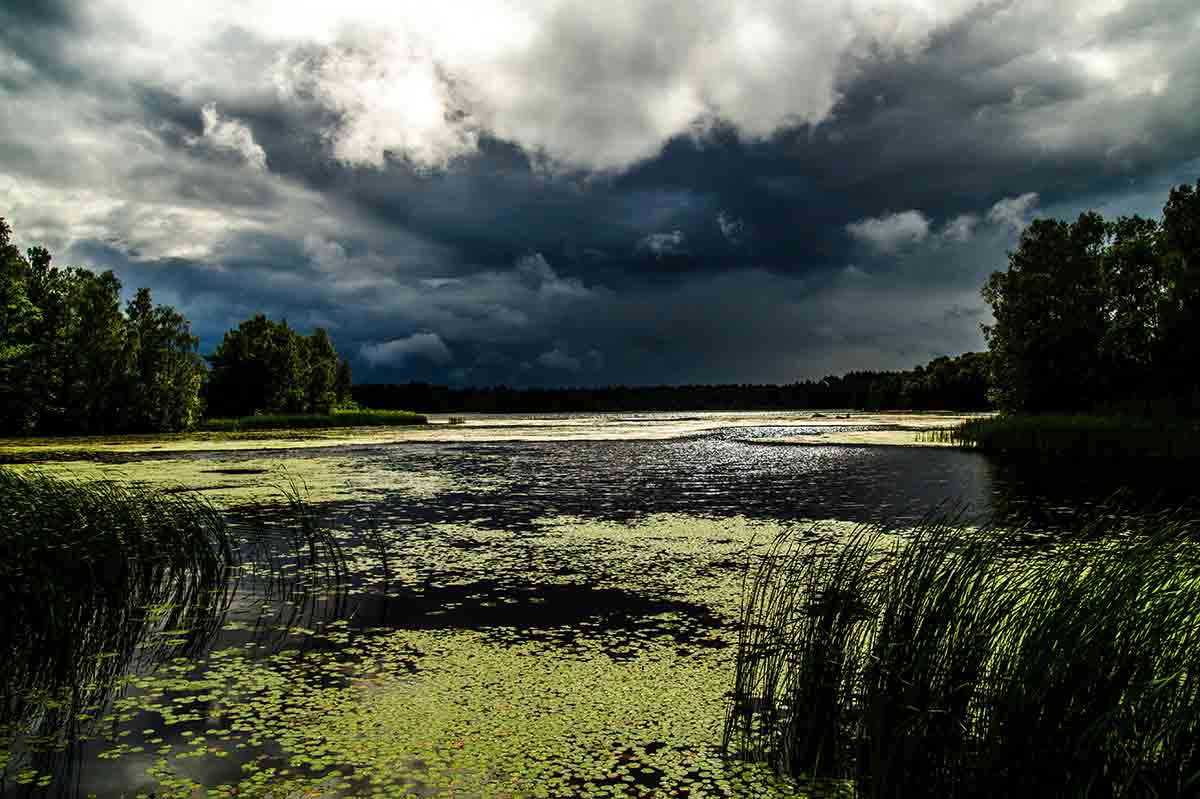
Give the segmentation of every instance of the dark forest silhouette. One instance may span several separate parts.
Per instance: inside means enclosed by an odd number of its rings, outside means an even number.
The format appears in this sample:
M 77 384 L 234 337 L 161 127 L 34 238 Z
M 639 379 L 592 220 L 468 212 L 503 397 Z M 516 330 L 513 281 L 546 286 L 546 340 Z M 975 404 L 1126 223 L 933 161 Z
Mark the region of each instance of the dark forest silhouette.
M 955 357 L 942 357 L 908 371 L 863 371 L 782 385 L 759 385 L 745 384 L 583 388 L 511 388 L 506 386 L 459 388 L 415 382 L 404 384 L 362 384 L 354 386 L 352 395 L 358 404 L 375 408 L 417 408 L 424 412 L 468 412 L 501 413 L 725 410 L 774 410 L 832 408 L 885 409 L 916 408 L 934 410 L 982 410 L 988 408 L 987 353 L 968 353 Z

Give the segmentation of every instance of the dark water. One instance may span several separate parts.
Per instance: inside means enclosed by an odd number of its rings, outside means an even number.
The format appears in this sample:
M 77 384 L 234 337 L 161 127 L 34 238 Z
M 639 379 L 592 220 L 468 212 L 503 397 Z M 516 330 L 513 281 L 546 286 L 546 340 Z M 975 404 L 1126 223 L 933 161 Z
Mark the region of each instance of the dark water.
M 738 515 L 779 520 L 833 519 L 889 525 L 906 525 L 942 507 L 957 506 L 971 519 L 1010 522 L 1027 519 L 1052 528 L 1068 525 L 1077 513 L 1114 500 L 1129 509 L 1194 505 L 1198 499 L 1194 474 L 1176 462 L 1071 460 L 1003 460 L 953 448 L 773 445 L 754 442 L 797 432 L 797 428 L 736 428 L 670 441 L 573 441 L 451 444 L 408 444 L 281 452 L 281 459 L 338 454 L 352 457 L 364 471 L 449 472 L 465 483 L 501 480 L 504 490 L 454 491 L 423 501 L 383 490 L 369 503 L 331 503 L 326 509 L 349 518 L 364 510 L 396 524 L 469 523 L 512 531 L 527 528 L 542 516 L 564 514 L 618 521 L 665 512 L 717 517 Z M 234 469 L 238 456 L 220 452 L 220 458 Z M 246 452 L 240 458 L 261 458 L 264 453 Z
M 504 443 L 423 443 L 272 452 L 280 461 L 317 455 L 349 457 L 366 472 L 450 473 L 460 486 L 481 486 L 418 498 L 381 489 L 370 501 L 332 502 L 316 509 L 339 528 L 369 523 L 422 536 L 435 524 L 452 523 L 516 534 L 534 530 L 539 519 L 560 514 L 620 522 L 660 513 L 783 520 L 830 519 L 904 526 L 938 509 L 955 509 L 971 521 L 1032 522 L 1051 529 L 1068 526 L 1073 517 L 1119 497 L 1122 507 L 1134 511 L 1163 506 L 1195 506 L 1194 476 L 1171 463 L 1056 462 L 1004 461 L 950 448 L 839 446 L 779 446 L 756 442 L 797 430 L 764 427 L 734 429 L 667 441 L 571 441 Z M 518 575 L 497 575 L 492 580 L 456 585 L 397 585 L 387 597 L 368 592 L 351 602 L 344 595 L 316 597 L 273 609 L 274 618 L 258 619 L 260 608 L 235 604 L 231 618 L 244 622 L 246 629 L 220 633 L 209 649 L 259 643 L 265 653 L 296 645 L 289 628 L 350 617 L 357 624 L 480 629 L 503 624 L 531 628 L 597 624 L 633 635 L 639 619 L 670 611 L 689 611 L 694 625 L 669 631 L 682 646 L 709 646 L 703 628 L 719 623 L 701 609 L 665 596 L 646 596 L 591 584 L 585 578 L 572 586 L 521 583 Z M 45 790 L 14 784 L 11 773 L 0 780 L 3 795 L 119 796 L 129 785 L 130 771 L 96 759 L 97 745 L 67 754 L 67 763 L 54 766 L 61 778 Z M 220 763 L 197 764 L 196 776 L 216 783 L 234 778 L 251 753 Z M 195 459 L 220 459 L 222 468 L 237 470 L 239 460 L 262 459 L 263 452 L 194 454 Z M 314 650 L 337 648 L 334 643 L 309 638 L 303 645 Z M 204 720 L 177 729 L 204 731 Z

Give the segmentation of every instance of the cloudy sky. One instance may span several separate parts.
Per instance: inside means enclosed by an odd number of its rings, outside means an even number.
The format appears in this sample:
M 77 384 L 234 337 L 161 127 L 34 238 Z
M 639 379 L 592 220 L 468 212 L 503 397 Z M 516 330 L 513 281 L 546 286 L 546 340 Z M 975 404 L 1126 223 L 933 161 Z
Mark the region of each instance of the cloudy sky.
M 770 0 L 756 2 L 541 0 L 338 0 L 211 0 L 200 4 L 133 0 L 2 0 L 0 17 L 0 209 L 22 245 L 45 244 L 60 264 L 115 270 L 129 292 L 141 285 L 187 314 L 208 353 L 225 329 L 259 311 L 306 331 L 324 325 L 360 381 L 430 380 L 455 384 L 584 385 L 704 382 L 783 382 L 860 368 L 897 368 L 983 346 L 978 324 L 989 317 L 978 291 L 988 272 L 1003 268 L 1021 225 L 1036 215 L 1159 213 L 1169 185 L 1200 177 L 1200 6 L 1193 0 Z

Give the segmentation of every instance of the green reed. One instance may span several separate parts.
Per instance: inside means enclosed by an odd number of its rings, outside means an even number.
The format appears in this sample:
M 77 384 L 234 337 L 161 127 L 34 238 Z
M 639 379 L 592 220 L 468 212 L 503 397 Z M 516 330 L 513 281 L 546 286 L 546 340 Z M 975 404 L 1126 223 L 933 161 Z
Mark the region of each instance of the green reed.
M 294 600 L 312 590 L 345 583 L 347 568 L 338 539 L 322 523 L 294 480 L 281 487 L 287 510 L 276 526 L 235 526 L 197 492 L 165 491 L 150 485 L 65 480 L 41 473 L 20 473 L 0 468 L 0 538 L 6 554 L 0 565 L 0 753 L 16 745 L 48 771 L 56 770 L 85 728 L 119 689 L 126 674 L 177 658 L 199 657 L 220 627 L 244 572 L 254 575 L 241 588 L 272 599 Z M 0 768 L 1 793 L 10 769 Z
M 967 420 L 955 428 L 921 433 L 918 438 L 955 444 L 992 453 L 1113 457 L 1130 456 L 1197 457 L 1200 453 L 1200 420 L 1166 416 L 1152 417 L 1083 415 L 1000 415 L 991 417 Z
M 203 421 L 197 428 L 202 431 L 219 432 L 235 432 L 272 429 L 297 429 L 378 426 L 402 426 L 427 424 L 427 419 L 424 415 L 405 410 L 344 410 L 326 414 L 262 414 L 233 418 L 214 418 Z
M 126 670 L 133 659 L 187 655 L 202 646 L 214 632 L 231 597 L 230 570 L 237 560 L 233 541 L 219 512 L 196 496 L 100 482 L 82 483 L 0 469 L 0 536 L 6 556 L 0 564 L 0 733 L 7 739 L 20 730 L 36 738 L 71 728 L 75 719 L 86 707 L 102 702 L 114 679 Z
M 729 755 L 770 763 L 779 771 L 799 778 L 846 778 L 859 796 L 1186 796 L 1200 792 L 1200 551 L 1193 526 L 1178 516 L 1159 515 L 1137 529 L 1117 518 L 1098 515 L 1051 547 L 1016 546 L 1029 539 L 1016 529 L 963 530 L 950 518 L 929 518 L 903 540 L 864 526 L 837 546 L 808 546 L 792 533 L 775 541 L 760 567 L 747 578 L 731 708 L 728 715 L 723 745 Z

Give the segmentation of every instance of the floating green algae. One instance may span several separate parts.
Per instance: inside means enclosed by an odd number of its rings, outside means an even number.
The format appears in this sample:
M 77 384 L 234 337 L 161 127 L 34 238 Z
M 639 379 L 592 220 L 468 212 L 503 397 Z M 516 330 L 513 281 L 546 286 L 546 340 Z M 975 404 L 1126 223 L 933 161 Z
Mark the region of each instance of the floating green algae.
M 312 636 L 341 645 L 338 650 L 289 649 L 262 657 L 250 646 L 217 651 L 198 675 L 188 663 L 172 664 L 157 674 L 132 680 L 137 693 L 118 702 L 110 718 L 118 722 L 100 757 L 108 761 L 135 760 L 159 796 L 184 796 L 201 786 L 202 761 L 235 757 L 246 750 L 264 752 L 242 762 L 239 777 L 210 788 L 207 795 L 278 796 L 281 789 L 359 796 L 790 796 L 799 792 L 761 768 L 722 761 L 714 748 L 723 722 L 723 692 L 729 687 L 729 657 L 721 651 L 680 660 L 669 645 L 644 644 L 636 660 L 619 662 L 600 656 L 598 645 L 566 656 L 541 643 L 521 641 L 517 630 L 506 644 L 469 631 L 396 631 L 355 634 L 336 624 Z M 130 728 L 143 732 L 137 743 L 123 733 Z M 346 650 L 352 650 L 358 659 L 346 661 Z
M 716 519 L 661 513 L 623 522 L 551 515 L 516 533 L 463 523 L 337 532 L 345 557 L 348 597 L 296 596 L 293 603 L 266 603 L 275 620 L 246 620 L 250 599 L 239 598 L 221 646 L 202 660 L 181 659 L 128 679 L 122 694 L 107 708 L 96 708 L 96 725 L 81 736 L 95 767 L 121 769 L 131 796 L 478 796 L 789 796 L 800 789 L 774 779 L 761 767 L 723 761 L 717 751 L 730 683 L 742 570 L 784 527 L 742 517 Z M 34 784 L 52 779 L 49 771 L 29 770 L 26 750 L 0 754 L 12 761 L 9 775 Z M 813 537 L 836 537 L 846 525 L 832 521 L 812 528 Z M 311 600 L 325 610 L 308 615 L 297 607 Z
M 287 458 L 286 462 L 272 456 L 248 457 L 231 454 L 209 458 L 180 457 L 109 462 L 92 460 L 69 460 L 9 465 L 12 470 L 41 472 L 69 479 L 144 483 L 172 490 L 196 491 L 227 507 L 249 503 L 279 501 L 279 485 L 292 481 L 304 486 L 306 500 L 314 503 L 351 500 L 368 501 L 383 495 L 396 495 L 415 500 L 428 500 L 447 493 L 469 490 L 476 493 L 502 490 L 503 480 L 474 478 L 469 484 L 450 471 L 436 470 L 406 471 L 384 468 L 372 468 L 360 457 L 341 455 L 311 455 Z

